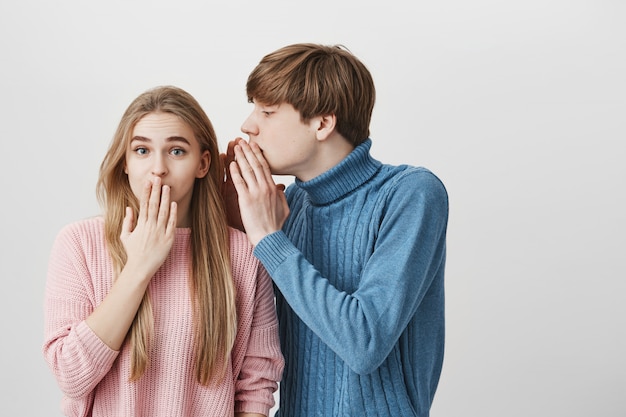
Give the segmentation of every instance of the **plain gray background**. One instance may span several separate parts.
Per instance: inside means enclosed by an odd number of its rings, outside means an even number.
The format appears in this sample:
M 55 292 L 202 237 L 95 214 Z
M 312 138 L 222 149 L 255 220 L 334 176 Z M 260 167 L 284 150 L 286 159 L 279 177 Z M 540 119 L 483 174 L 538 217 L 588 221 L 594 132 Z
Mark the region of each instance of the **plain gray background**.
M 625 253 L 626 9 L 622 1 L 523 1 L 457 0 L 433 2 L 336 0 L 301 3 L 288 1 L 171 2 L 159 1 L 40 1 L 0 2 L 0 134 L 2 141 L 0 228 L 2 241 L 0 271 L 2 282 L 0 368 L 2 381 L 0 416 L 58 416 L 60 393 L 42 357 L 43 325 L 42 303 L 49 250 L 56 234 L 64 224 L 99 213 L 94 191 L 98 167 L 124 109 L 136 95 L 155 85 L 173 84 L 188 90 L 200 101 L 214 124 L 223 147 L 235 136 L 251 108 L 245 97 L 245 78 L 263 55 L 292 42 L 343 43 L 364 61 L 373 74 L 379 92 L 371 129 L 374 156 L 386 162 L 428 166 L 446 183 L 450 197 L 447 280 L 447 339 L 445 364 L 431 415 L 435 417 L 626 416 L 626 280 Z

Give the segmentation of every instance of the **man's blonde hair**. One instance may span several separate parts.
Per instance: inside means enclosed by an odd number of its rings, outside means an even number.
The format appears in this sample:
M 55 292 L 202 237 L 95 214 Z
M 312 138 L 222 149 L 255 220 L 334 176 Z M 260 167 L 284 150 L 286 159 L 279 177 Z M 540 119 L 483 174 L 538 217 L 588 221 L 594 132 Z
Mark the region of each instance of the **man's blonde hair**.
M 370 136 L 369 127 L 375 100 L 375 88 L 371 74 L 364 64 L 343 46 L 339 45 L 328 46 L 309 43 L 301 43 L 283 47 L 265 56 L 249 75 L 246 87 L 248 100 L 268 105 L 287 103 L 293 106 L 300 114 L 303 122 L 317 116 L 333 114 L 337 117 L 337 131 L 355 147 Z

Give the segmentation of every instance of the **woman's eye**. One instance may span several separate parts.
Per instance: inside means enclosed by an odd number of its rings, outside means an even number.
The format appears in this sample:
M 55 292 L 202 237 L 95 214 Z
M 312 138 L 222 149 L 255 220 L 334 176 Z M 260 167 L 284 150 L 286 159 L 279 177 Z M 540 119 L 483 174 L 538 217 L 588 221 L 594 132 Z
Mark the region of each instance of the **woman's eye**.
M 171 150 L 172 155 L 177 156 L 181 156 L 185 154 L 185 151 L 182 149 L 178 148 Z
M 142 147 L 139 147 L 135 149 L 135 152 L 139 155 L 144 155 L 148 153 L 148 151 L 147 149 Z

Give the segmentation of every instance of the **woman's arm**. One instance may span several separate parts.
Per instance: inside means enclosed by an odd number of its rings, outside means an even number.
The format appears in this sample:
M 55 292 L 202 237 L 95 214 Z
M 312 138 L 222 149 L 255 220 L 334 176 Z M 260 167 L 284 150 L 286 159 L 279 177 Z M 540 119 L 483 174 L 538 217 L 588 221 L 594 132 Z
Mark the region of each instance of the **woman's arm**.
M 278 388 L 278 383 L 281 379 L 284 366 L 284 359 L 280 347 L 278 332 L 278 324 L 275 306 L 272 282 L 265 269 L 255 260 L 257 264 L 256 289 L 254 293 L 253 305 L 246 308 L 252 308 L 251 323 L 247 343 L 241 347 L 243 354 L 240 371 L 235 382 L 235 410 L 242 413 L 247 412 L 252 413 L 243 415 L 266 415 L 274 404 L 274 393 Z
M 124 230 L 128 256 L 127 264 L 117 281 L 104 297 L 96 296 L 97 288 L 107 287 L 102 283 L 110 279 L 107 265 L 105 245 L 101 225 L 96 226 L 92 223 L 83 223 L 66 227 L 59 233 L 51 252 L 46 285 L 45 304 L 45 340 L 43 348 L 44 356 L 65 395 L 73 399 L 84 399 L 109 371 L 119 352 L 120 347 L 129 328 L 147 284 L 137 280 L 139 276 L 150 278 L 160 263 L 159 257 L 164 251 L 166 257 L 171 244 L 154 235 L 150 239 L 146 233 L 148 218 L 144 215 L 133 230 L 129 215 L 125 221 Z M 174 217 L 176 209 L 170 211 Z M 95 258 L 90 264 L 87 259 Z M 156 223 L 154 214 L 152 223 Z
M 165 260 L 174 241 L 177 217 L 176 203 L 170 203 L 170 187 L 162 186 L 158 177 L 151 183 L 146 183 L 140 203 L 140 207 L 136 226 L 133 221 L 134 217 L 131 208 L 127 208 L 123 224 L 121 238 L 127 253 L 127 261 L 119 276 L 102 302 L 85 321 L 96 335 L 113 350 L 119 350 L 132 323 L 150 280 Z

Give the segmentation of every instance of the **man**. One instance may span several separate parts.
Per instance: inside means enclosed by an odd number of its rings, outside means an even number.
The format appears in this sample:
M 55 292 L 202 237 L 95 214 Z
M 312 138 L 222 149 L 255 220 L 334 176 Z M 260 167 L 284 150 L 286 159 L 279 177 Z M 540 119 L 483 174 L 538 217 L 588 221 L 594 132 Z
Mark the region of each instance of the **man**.
M 369 126 L 375 99 L 374 83 L 368 69 L 344 47 L 296 43 L 264 56 L 247 80 L 247 95 L 254 109 L 241 128 L 249 137 L 249 143 L 239 138 L 230 143 L 224 159 L 228 163 L 225 199 L 232 202 L 236 190 L 242 223 L 255 252 L 275 282 L 281 344 L 287 365 L 280 386 L 279 417 L 338 416 L 428 416 L 442 368 L 444 348 L 444 276 L 448 203 L 445 187 L 437 177 L 425 168 L 385 165 L 370 156 Z M 284 191 L 273 182 L 272 174 L 295 176 L 295 182 Z

